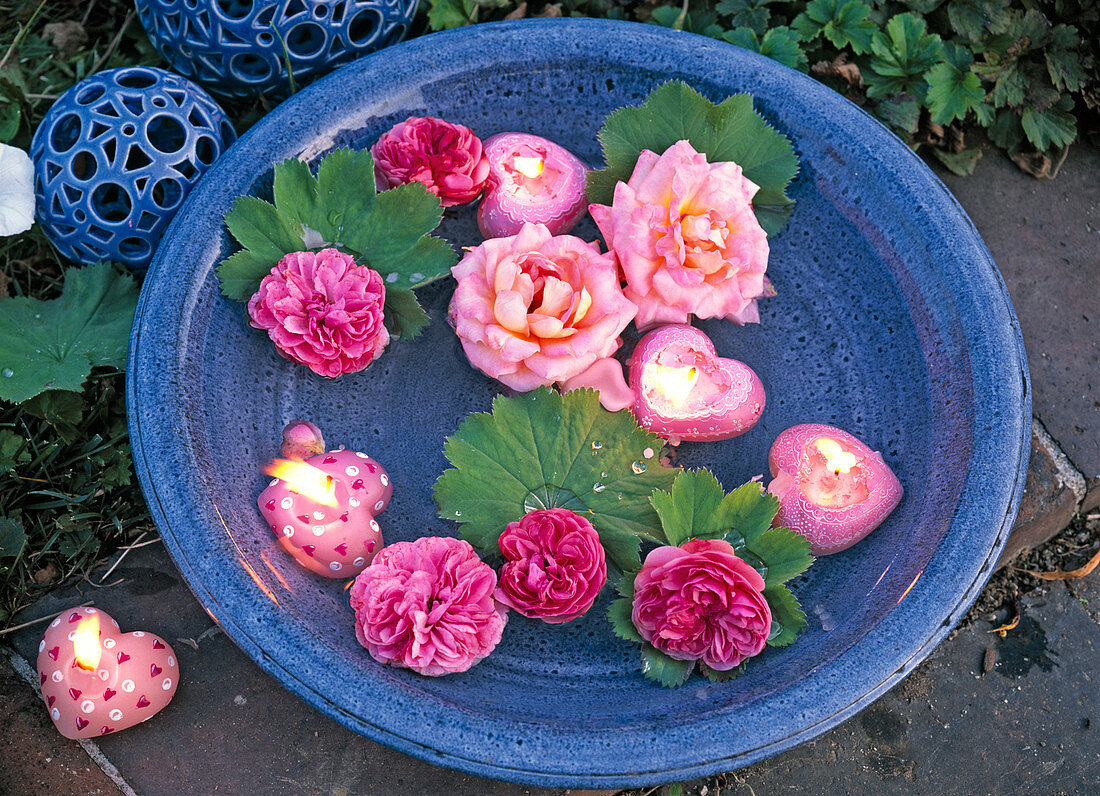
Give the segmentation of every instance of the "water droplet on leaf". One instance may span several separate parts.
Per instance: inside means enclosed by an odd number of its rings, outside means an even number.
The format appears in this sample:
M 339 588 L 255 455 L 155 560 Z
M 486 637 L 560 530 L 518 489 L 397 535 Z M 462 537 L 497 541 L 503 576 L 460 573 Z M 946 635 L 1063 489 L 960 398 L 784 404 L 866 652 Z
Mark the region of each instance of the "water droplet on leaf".
M 603 483 L 598 483 L 593 486 L 593 492 L 598 493 L 602 492 L 607 488 Z
M 632 466 L 632 471 L 636 474 L 644 474 L 647 470 L 647 466 L 645 462 L 640 460 L 633 462 Z
M 14 376 L 14 371 L 10 368 L 4 368 L 0 374 L 5 378 L 10 378 Z
M 603 443 L 598 441 L 594 441 L 590 444 L 593 450 L 599 450 L 603 448 Z

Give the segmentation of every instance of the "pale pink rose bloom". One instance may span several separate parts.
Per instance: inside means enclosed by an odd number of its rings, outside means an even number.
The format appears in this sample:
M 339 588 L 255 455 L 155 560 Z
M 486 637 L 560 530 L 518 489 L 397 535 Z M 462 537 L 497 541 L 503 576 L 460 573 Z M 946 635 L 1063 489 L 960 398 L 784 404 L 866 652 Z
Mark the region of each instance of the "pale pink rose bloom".
M 385 291 L 382 276 L 368 267 L 356 265 L 352 257 L 331 247 L 317 252 L 296 252 L 285 255 L 264 279 L 247 305 L 252 327 L 265 330 L 283 356 L 308 367 L 320 376 L 333 377 L 363 370 L 382 352 L 390 339 L 383 322 Z
M 500 585 L 495 593 L 498 600 L 526 617 L 539 619 L 552 624 L 564 623 L 577 618 L 589 610 L 607 579 L 605 554 L 597 532 L 586 518 L 566 509 L 556 508 L 529 512 L 520 520 L 508 524 L 498 539 L 499 549 L 506 561 L 500 572 Z
M 374 162 L 377 189 L 384 190 L 412 182 L 419 182 L 440 199 L 443 207 L 472 202 L 481 192 L 490 171 L 489 162 L 483 151 L 482 142 L 469 128 L 433 117 L 411 117 L 392 128 L 379 139 L 371 149 Z
M 612 206 L 590 205 L 589 209 L 609 247 L 617 256 L 627 283 L 624 293 L 639 307 L 636 323 L 642 329 L 658 323 L 688 323 L 691 314 L 701 318 L 722 317 L 739 324 L 759 321 L 756 299 L 767 294 L 765 273 L 769 253 L 767 237 L 752 211 L 751 200 L 759 187 L 743 176 L 740 166 L 732 162 L 707 163 L 706 156 L 695 151 L 688 141 L 679 141 L 661 155 L 643 149 L 629 182 L 616 184 Z
M 680 660 L 699 660 L 712 669 L 726 672 L 763 650 L 771 628 L 771 611 L 763 594 L 764 580 L 754 569 L 736 555 L 732 546 L 723 540 L 695 539 L 679 547 L 663 546 L 650 552 L 635 580 L 632 621 L 643 638 L 668 656 Z
M 526 223 L 516 236 L 490 239 L 469 252 L 451 271 L 457 281 L 448 316 L 472 365 L 520 393 L 567 379 L 585 370 L 597 360 L 611 355 L 620 346 L 618 336 L 634 316 L 637 307 L 622 294 L 614 259 L 594 245 L 572 236 L 552 236 L 544 225 Z
M 350 592 L 350 602 L 355 614 L 355 632 L 359 641 L 377 661 L 434 676 L 465 671 L 486 657 L 500 641 L 507 618 L 507 609 L 493 598 L 498 579 L 493 569 L 481 561 L 467 542 L 447 537 L 423 537 L 411 542 L 399 542 L 386 546 L 356 578 Z

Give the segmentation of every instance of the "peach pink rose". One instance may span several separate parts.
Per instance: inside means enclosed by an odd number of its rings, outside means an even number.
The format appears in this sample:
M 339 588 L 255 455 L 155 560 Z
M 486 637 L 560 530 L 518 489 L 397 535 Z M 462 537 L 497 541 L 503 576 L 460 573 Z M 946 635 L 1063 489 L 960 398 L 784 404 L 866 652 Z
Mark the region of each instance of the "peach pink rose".
M 465 671 L 487 656 L 500 641 L 507 618 L 507 609 L 493 598 L 498 579 L 493 569 L 480 560 L 468 542 L 448 537 L 423 537 L 411 542 L 398 542 L 381 549 L 372 563 L 355 579 L 349 596 L 355 615 L 355 633 L 360 642 L 377 661 L 434 676 Z
M 481 192 L 490 170 L 489 162 L 484 153 L 481 140 L 467 127 L 433 117 L 411 117 L 392 128 L 379 139 L 370 150 L 374 160 L 376 183 L 380 191 L 411 182 L 419 182 L 440 199 L 444 207 L 473 201 Z
M 610 356 L 620 346 L 618 336 L 634 316 L 637 307 L 622 294 L 615 261 L 596 246 L 573 236 L 552 236 L 544 225 L 525 223 L 518 235 L 488 240 L 470 251 L 451 271 L 458 283 L 450 306 L 449 318 L 472 365 L 520 393 L 569 378 L 584 371 L 597 360 Z
M 385 290 L 381 276 L 369 267 L 356 265 L 352 257 L 332 247 L 318 252 L 296 252 L 285 255 L 264 279 L 247 305 L 252 326 L 266 331 L 280 353 L 286 358 L 308 367 L 320 376 L 333 377 L 365 369 L 382 351 L 390 339 L 383 322 Z
M 500 584 L 496 595 L 498 600 L 526 617 L 539 619 L 552 624 L 564 623 L 577 618 L 589 610 L 607 579 L 605 554 L 597 532 L 586 518 L 567 509 L 556 508 L 529 512 L 520 520 L 508 524 L 498 539 L 499 549 L 506 561 L 500 572 Z
M 763 594 L 764 580 L 754 569 L 736 555 L 732 546 L 723 540 L 694 539 L 679 547 L 663 546 L 650 552 L 635 580 L 632 614 L 633 623 L 643 638 L 668 656 L 680 660 L 699 660 L 712 669 L 720 671 L 730 670 L 762 650 L 770 632 L 772 612 Z
M 659 323 L 689 323 L 691 314 L 701 318 L 722 317 L 739 324 L 760 321 L 756 301 L 771 287 L 764 276 L 769 253 L 767 237 L 752 211 L 751 200 L 759 187 L 743 176 L 740 166 L 732 162 L 708 163 L 704 154 L 696 152 L 688 141 L 680 141 L 660 155 L 644 149 L 628 182 L 617 184 L 611 207 L 593 204 L 589 208 L 609 247 L 618 258 L 626 282 L 625 295 L 638 306 L 637 325 L 643 329 Z

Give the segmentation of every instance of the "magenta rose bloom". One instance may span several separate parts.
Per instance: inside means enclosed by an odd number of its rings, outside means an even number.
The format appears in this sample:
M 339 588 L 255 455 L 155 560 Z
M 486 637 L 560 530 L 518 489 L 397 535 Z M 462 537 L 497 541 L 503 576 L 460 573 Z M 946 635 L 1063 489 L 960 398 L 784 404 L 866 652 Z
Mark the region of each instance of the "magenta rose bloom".
M 578 375 L 600 359 L 610 356 L 620 346 L 619 335 L 635 314 L 636 306 L 623 296 L 614 259 L 600 252 L 598 246 L 569 235 L 552 236 L 545 225 L 525 223 L 517 235 L 490 239 L 468 252 L 451 271 L 457 282 L 448 317 L 472 366 L 521 393 Z
M 604 551 L 596 531 L 587 519 L 569 510 L 557 508 L 530 512 L 520 520 L 507 525 L 498 542 L 500 551 L 507 563 L 502 567 L 496 599 L 525 616 L 554 624 L 567 622 L 584 614 L 593 604 L 607 577 Z
M 349 596 L 355 615 L 356 638 L 377 661 L 433 676 L 465 671 L 487 656 L 500 641 L 508 611 L 493 598 L 497 580 L 494 570 L 480 560 L 468 542 L 448 537 L 423 537 L 411 542 L 399 542 L 386 546 L 356 578 Z
M 320 376 L 333 377 L 365 369 L 384 349 L 390 339 L 383 322 L 385 290 L 381 275 L 367 267 L 356 265 L 352 257 L 331 247 L 315 253 L 307 251 L 286 254 L 263 280 L 247 305 L 252 327 L 265 330 L 283 356 L 308 367 Z
M 669 657 L 680 660 L 702 660 L 705 665 L 717 671 L 730 670 L 762 650 L 771 630 L 771 611 L 763 594 L 764 580 L 754 569 L 736 555 L 732 546 L 723 540 L 696 539 L 677 547 L 659 547 L 649 554 L 635 580 L 632 614 L 633 623 L 643 638 Z
M 484 154 L 481 141 L 469 128 L 432 117 L 411 117 L 383 135 L 371 149 L 378 190 L 384 190 L 412 182 L 419 182 L 440 199 L 444 207 L 470 202 L 480 194 L 490 171 L 489 161 Z
M 754 215 L 750 201 L 759 187 L 743 176 L 740 166 L 732 162 L 708 163 L 704 154 L 696 152 L 688 141 L 679 141 L 661 155 L 643 149 L 628 183 L 617 183 L 611 207 L 592 204 L 589 209 L 608 246 L 617 256 L 627 283 L 624 294 L 639 307 L 636 323 L 640 329 L 659 323 L 690 323 L 690 314 L 702 318 L 725 318 L 739 324 L 760 321 L 756 299 L 774 293 L 765 276 L 769 252 L 767 236 Z

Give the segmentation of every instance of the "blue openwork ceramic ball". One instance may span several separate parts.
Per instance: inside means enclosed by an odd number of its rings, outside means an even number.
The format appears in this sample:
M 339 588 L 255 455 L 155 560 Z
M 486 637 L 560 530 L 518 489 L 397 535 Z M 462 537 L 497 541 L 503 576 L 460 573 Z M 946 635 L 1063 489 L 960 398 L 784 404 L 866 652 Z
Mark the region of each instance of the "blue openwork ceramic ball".
M 402 40 L 415 14 L 418 0 L 135 0 L 139 16 L 150 39 L 172 69 L 198 82 L 219 98 L 231 99 L 259 97 L 284 98 L 290 94 L 288 63 L 298 88 L 355 58 Z
M 104 259 L 125 263 L 138 271 L 147 268 L 159 240 L 184 198 L 204 172 L 237 136 L 227 116 L 206 92 L 190 81 L 152 66 L 111 69 L 89 76 L 65 92 L 49 110 L 33 137 L 30 153 L 35 165 L 35 187 L 38 223 L 61 253 L 75 262 L 89 263 Z

